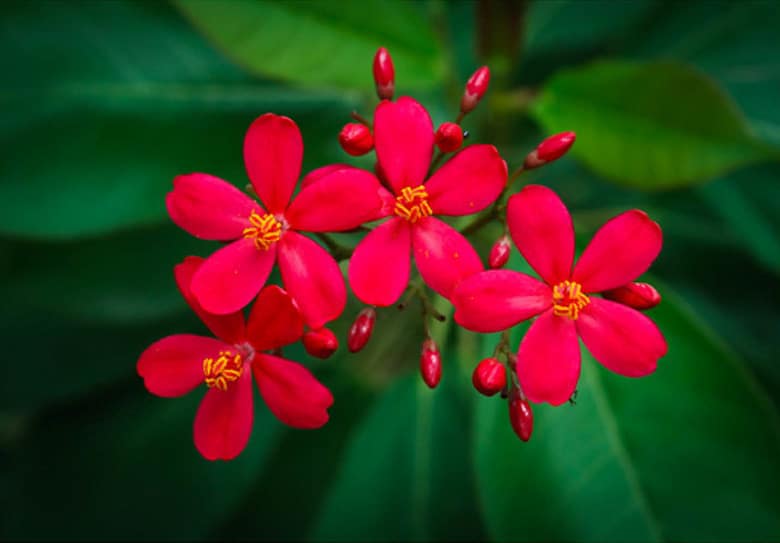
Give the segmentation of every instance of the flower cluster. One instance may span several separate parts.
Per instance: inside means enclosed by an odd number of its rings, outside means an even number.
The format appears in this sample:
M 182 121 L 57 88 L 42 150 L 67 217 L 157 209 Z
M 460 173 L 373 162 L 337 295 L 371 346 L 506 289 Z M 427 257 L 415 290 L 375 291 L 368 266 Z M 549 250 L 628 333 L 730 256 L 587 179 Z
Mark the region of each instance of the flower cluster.
M 442 378 L 442 353 L 428 331 L 428 318 L 444 318 L 433 309 L 427 288 L 410 280 L 412 260 L 422 282 L 453 305 L 455 322 L 470 331 L 503 333 L 494 355 L 478 363 L 471 378 L 477 391 L 507 399 L 512 427 L 523 440 L 529 440 L 533 426 L 531 402 L 565 403 L 574 393 L 580 373 L 580 337 L 592 355 L 608 369 L 631 378 L 649 374 L 666 351 L 666 341 L 652 321 L 638 311 L 655 306 L 661 298 L 651 285 L 632 282 L 647 269 L 661 250 L 661 229 L 640 210 L 628 211 L 605 223 L 574 265 L 575 241 L 571 217 L 558 196 L 546 187 L 530 184 L 504 201 L 519 174 L 561 158 L 575 142 L 574 133 L 557 134 L 542 142 L 511 175 L 496 147 L 484 144 L 465 145 L 461 122 L 483 99 L 491 79 L 488 67 L 479 68 L 466 84 L 456 120 L 435 126 L 427 110 L 412 97 L 395 98 L 395 74 L 391 55 L 382 47 L 374 57 L 373 72 L 379 102 L 370 121 L 355 113 L 337 136 L 343 150 L 352 157 L 375 153 L 374 172 L 343 164 L 324 165 L 304 176 L 296 193 L 303 156 L 303 140 L 297 125 L 289 118 L 266 112 L 251 124 L 244 140 L 244 161 L 254 198 L 225 181 L 203 172 L 177 176 L 165 204 L 173 222 L 195 237 L 225 244 L 207 258 L 187 257 L 173 271 L 183 298 L 217 338 L 185 334 L 169 336 L 151 345 L 140 357 L 136 368 L 149 392 L 164 397 L 180 396 L 203 384 L 208 388 L 195 418 L 194 437 L 197 450 L 208 460 L 235 458 L 249 441 L 253 417 L 252 374 L 267 408 L 282 422 L 297 428 L 319 428 L 327 422 L 333 395 L 303 365 L 283 358 L 282 348 L 300 340 L 309 354 L 325 359 L 338 349 L 338 338 L 325 326 L 343 313 L 348 292 L 337 259 L 349 257 L 347 280 L 356 297 L 366 305 L 352 324 L 347 340 L 349 352 L 360 352 L 373 334 L 378 308 L 394 305 L 406 291 L 421 298 L 425 335 L 419 366 L 425 384 L 434 389 Z M 507 227 L 490 252 L 488 271 L 466 236 L 494 219 Z M 511 254 L 511 241 L 542 280 L 504 268 Z M 536 318 L 515 353 L 510 350 L 508 330 L 521 321 Z M 368 231 L 352 250 L 337 245 L 328 233 Z M 459 232 L 445 218 L 479 214 L 470 226 Z M 267 284 L 276 264 L 283 286 Z M 304 234 L 315 234 L 324 246 Z

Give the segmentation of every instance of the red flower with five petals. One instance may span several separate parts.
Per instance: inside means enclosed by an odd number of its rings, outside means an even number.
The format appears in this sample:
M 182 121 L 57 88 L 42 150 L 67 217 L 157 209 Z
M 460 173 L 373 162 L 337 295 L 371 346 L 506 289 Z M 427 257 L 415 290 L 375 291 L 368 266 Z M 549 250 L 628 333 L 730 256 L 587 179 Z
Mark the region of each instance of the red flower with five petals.
M 380 306 L 392 305 L 400 296 L 408 283 L 410 268 L 410 251 L 414 254 L 416 265 L 424 281 L 437 293 L 449 297 L 454 286 L 462 279 L 482 270 L 482 264 L 475 250 L 460 233 L 432 215 L 469 215 L 484 209 L 496 199 L 507 183 L 507 167 L 495 147 L 488 145 L 473 145 L 459 152 L 425 182 L 431 162 L 435 136 L 431 119 L 422 105 L 409 97 L 401 97 L 396 102 L 384 101 L 377 106 L 374 119 L 375 148 L 379 167 L 383 178 L 395 193 L 395 198 L 385 209 L 383 216 L 396 215 L 368 234 L 356 247 L 349 266 L 349 281 L 357 297 L 365 303 Z
M 346 300 L 344 281 L 337 263 L 324 248 L 296 231 L 325 232 L 349 230 L 380 216 L 385 191 L 372 174 L 355 168 L 345 167 L 328 168 L 326 175 L 314 183 L 305 183 L 296 197 L 290 202 L 301 169 L 303 146 L 300 130 L 290 118 L 266 113 L 254 121 L 245 136 L 244 159 L 249 178 L 262 206 L 231 184 L 208 174 L 196 173 L 177 177 L 174 181 L 174 190 L 167 195 L 166 204 L 170 217 L 180 227 L 198 238 L 232 242 L 210 256 L 193 278 L 192 291 L 204 310 L 216 314 L 232 313 L 246 306 L 265 284 L 274 264 L 278 260 L 283 282 L 300 307 L 308 325 L 316 330 L 342 313 Z
M 260 393 L 271 411 L 280 421 L 297 428 L 319 428 L 329 420 L 327 409 L 334 403 L 331 393 L 302 365 L 279 357 L 262 353 L 297 341 L 303 333 L 303 319 L 291 297 L 276 285 L 265 287 L 258 296 L 246 324 L 241 311 L 218 316 L 204 311 L 192 293 L 191 284 L 203 262 L 201 258 L 189 257 L 175 268 L 176 281 L 186 301 L 218 339 L 188 334 L 172 335 L 157 341 L 143 352 L 137 363 L 137 370 L 149 392 L 162 397 L 179 397 L 203 383 L 209 387 L 196 414 L 194 425 L 194 440 L 197 450 L 208 460 L 233 459 L 244 449 L 250 436 L 254 412 L 251 374 L 255 377 Z
M 580 357 L 579 336 L 596 360 L 612 371 L 625 376 L 638 377 L 652 373 L 656 368 L 657 360 L 667 353 L 667 344 L 659 329 L 648 317 L 627 306 L 591 295 L 627 284 L 645 272 L 658 255 L 662 245 L 661 228 L 642 211 L 632 210 L 615 217 L 602 226 L 574 266 L 575 239 L 571 217 L 564 204 L 553 191 L 543 186 L 531 185 L 509 199 L 507 220 L 511 236 L 520 252 L 544 282 L 519 272 L 504 270 L 485 271 L 463 281 L 455 290 L 452 300 L 456 310 L 455 319 L 460 325 L 477 332 L 494 332 L 506 329 L 539 314 L 520 344 L 516 369 L 523 391 L 531 401 L 558 405 L 567 401 L 573 393 L 580 375 Z

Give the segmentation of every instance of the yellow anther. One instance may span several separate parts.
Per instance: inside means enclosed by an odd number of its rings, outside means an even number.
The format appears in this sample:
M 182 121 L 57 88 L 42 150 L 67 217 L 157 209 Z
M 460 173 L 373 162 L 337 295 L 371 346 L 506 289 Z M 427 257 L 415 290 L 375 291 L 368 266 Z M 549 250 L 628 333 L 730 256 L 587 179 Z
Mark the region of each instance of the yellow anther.
M 558 284 L 553 287 L 553 313 L 557 316 L 566 317 L 575 321 L 579 316 L 580 311 L 590 303 L 589 297 L 583 293 L 581 285 L 567 280 Z
M 425 217 L 432 215 L 433 211 L 427 201 L 428 194 L 423 185 L 415 187 L 404 187 L 401 191 L 401 195 L 397 197 L 394 212 L 398 216 L 412 223 L 415 223 Z
M 206 385 L 210 388 L 216 388 L 222 391 L 226 391 L 228 387 L 228 383 L 235 381 L 241 377 L 243 371 L 243 367 L 241 355 L 228 350 L 224 351 L 220 351 L 216 358 L 205 358 L 203 361 L 203 369 Z
M 256 211 L 252 211 L 248 221 L 253 225 L 242 230 L 244 238 L 252 238 L 257 249 L 262 250 L 268 250 L 272 245 L 280 240 L 282 232 L 282 225 L 272 214 L 259 215 Z

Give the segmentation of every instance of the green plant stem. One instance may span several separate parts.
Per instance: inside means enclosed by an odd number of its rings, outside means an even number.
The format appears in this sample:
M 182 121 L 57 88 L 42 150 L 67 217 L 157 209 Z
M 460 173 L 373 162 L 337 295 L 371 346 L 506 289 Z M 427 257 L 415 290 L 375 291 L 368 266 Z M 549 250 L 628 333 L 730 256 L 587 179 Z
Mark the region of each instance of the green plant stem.
M 354 250 L 340 244 L 324 233 L 314 233 L 326 246 L 334 258 L 338 261 L 344 260 L 350 258 Z

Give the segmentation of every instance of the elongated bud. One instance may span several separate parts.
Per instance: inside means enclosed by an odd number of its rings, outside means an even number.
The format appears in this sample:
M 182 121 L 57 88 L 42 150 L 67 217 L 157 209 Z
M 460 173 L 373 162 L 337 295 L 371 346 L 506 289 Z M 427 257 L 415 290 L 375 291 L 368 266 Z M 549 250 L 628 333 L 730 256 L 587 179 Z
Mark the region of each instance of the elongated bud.
M 374 142 L 370 129 L 366 126 L 360 123 L 348 123 L 342 129 L 339 135 L 339 142 L 344 151 L 353 156 L 360 156 L 366 154 L 373 148 Z
M 367 307 L 360 312 L 353 323 L 348 334 L 348 348 L 350 352 L 355 353 L 363 349 L 369 340 L 372 334 L 376 318 L 375 308 Z
M 521 398 L 517 391 L 513 391 L 510 397 L 509 406 L 509 411 L 510 421 L 514 431 L 522 441 L 526 442 L 530 439 L 533 429 L 533 413 L 530 405 L 526 399 Z
M 464 114 L 471 112 L 477 105 L 484 95 L 488 88 L 490 77 L 490 72 L 488 66 L 483 66 L 474 72 L 467 82 L 465 90 L 461 100 L 460 110 Z
M 637 282 L 633 282 L 621 287 L 603 292 L 602 294 L 604 298 L 620 303 L 638 310 L 644 310 L 652 308 L 658 305 L 661 301 L 661 297 L 657 290 L 651 285 L 647 283 Z
M 491 249 L 488 260 L 489 267 L 493 269 L 498 269 L 503 267 L 507 262 L 509 258 L 511 249 L 510 243 L 508 238 L 505 234 L 495 242 Z
M 391 56 L 385 47 L 380 47 L 376 52 L 373 63 L 373 73 L 378 97 L 382 100 L 386 99 L 391 100 L 394 94 L 394 68 Z
M 472 376 L 472 383 L 476 390 L 487 396 L 492 396 L 504 389 L 506 382 L 506 371 L 504 365 L 495 358 L 485 358 L 476 367 Z
M 458 149 L 462 145 L 464 137 L 462 129 L 459 125 L 451 122 L 444 122 L 437 130 L 435 136 L 435 142 L 441 152 L 446 153 L 452 152 Z
M 329 328 L 323 328 L 316 330 L 310 330 L 303 335 L 302 342 L 307 353 L 318 358 L 325 359 L 330 357 L 338 348 L 338 340 L 334 333 Z
M 568 152 L 576 140 L 576 134 L 573 132 L 563 132 L 549 137 L 540 143 L 535 150 L 528 154 L 522 166 L 526 169 L 533 169 L 558 159 Z
M 429 338 L 423 344 L 420 361 L 420 369 L 423 380 L 431 389 L 435 388 L 439 383 L 441 378 L 442 372 L 441 356 L 437 346 L 434 340 Z

